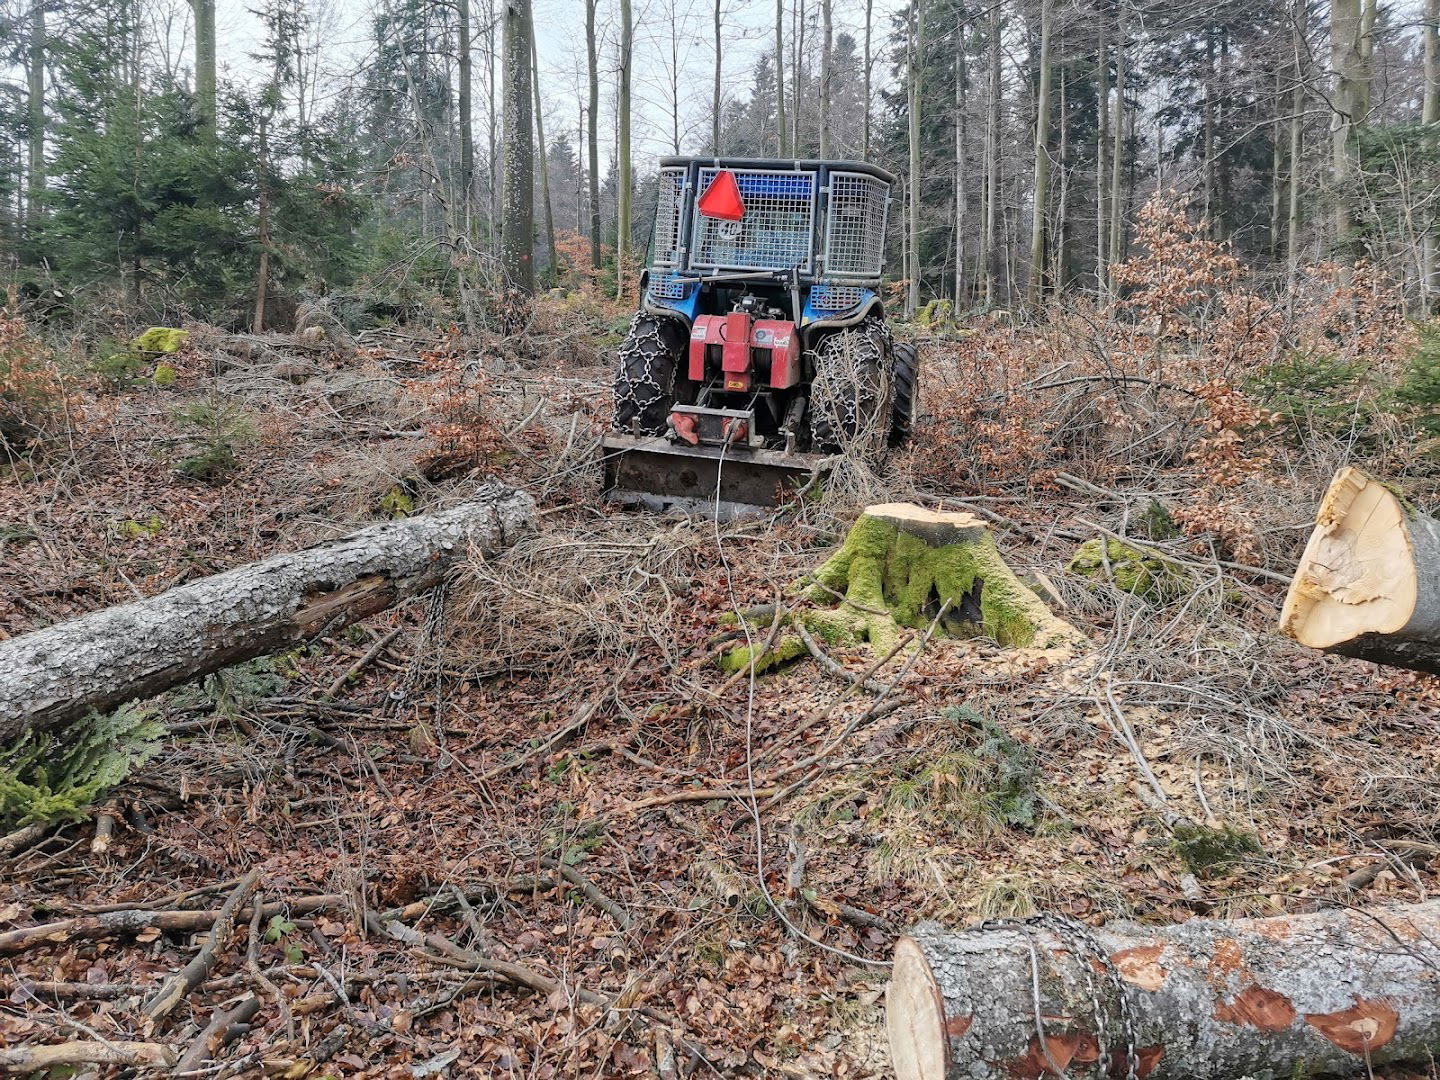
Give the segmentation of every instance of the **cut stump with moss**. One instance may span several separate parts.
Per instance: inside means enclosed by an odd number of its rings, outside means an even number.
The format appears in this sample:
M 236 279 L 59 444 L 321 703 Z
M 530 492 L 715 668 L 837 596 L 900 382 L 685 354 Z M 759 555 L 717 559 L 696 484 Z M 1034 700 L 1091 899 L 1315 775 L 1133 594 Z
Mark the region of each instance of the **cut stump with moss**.
M 1419 511 L 1390 486 L 1356 468 L 1347 466 L 1334 477 L 1317 510 L 1317 521 L 1290 586 L 1280 618 L 1280 631 L 1305 646 L 1369 661 L 1440 674 L 1440 521 Z
M 1058 617 L 1006 564 L 986 523 L 968 513 L 929 509 L 906 502 L 867 507 L 838 550 L 811 574 L 795 583 L 803 604 L 783 617 L 789 627 L 799 620 L 817 643 L 844 648 L 867 644 L 880 655 L 898 645 L 905 629 L 925 631 L 934 623 L 936 637 L 988 637 L 1005 646 L 1044 649 L 1083 647 L 1087 640 L 1077 629 Z M 807 654 L 811 650 L 801 636 L 783 627 L 765 649 L 773 614 L 749 622 L 749 641 L 725 648 L 716 659 L 723 670 L 764 672 Z
M 864 640 L 881 649 L 895 642 L 902 627 L 925 629 L 938 618 L 937 633 L 958 637 L 987 636 L 1006 646 L 1048 648 L 1082 645 L 1085 640 L 1078 630 L 1053 614 L 1043 601 L 1010 569 L 999 552 L 993 534 L 983 521 L 965 512 L 930 509 L 905 502 L 869 506 L 850 531 L 840 549 L 817 570 L 808 581 L 808 599 L 837 606 L 808 619 L 827 640 Z

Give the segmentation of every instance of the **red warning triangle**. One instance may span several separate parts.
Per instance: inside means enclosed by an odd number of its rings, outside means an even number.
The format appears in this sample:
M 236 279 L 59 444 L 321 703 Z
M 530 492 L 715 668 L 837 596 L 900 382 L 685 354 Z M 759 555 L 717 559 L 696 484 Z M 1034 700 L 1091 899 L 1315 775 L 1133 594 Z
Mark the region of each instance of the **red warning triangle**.
M 745 213 L 745 207 L 734 173 L 725 169 L 717 174 L 697 201 L 697 207 L 702 215 L 728 221 L 740 221 Z

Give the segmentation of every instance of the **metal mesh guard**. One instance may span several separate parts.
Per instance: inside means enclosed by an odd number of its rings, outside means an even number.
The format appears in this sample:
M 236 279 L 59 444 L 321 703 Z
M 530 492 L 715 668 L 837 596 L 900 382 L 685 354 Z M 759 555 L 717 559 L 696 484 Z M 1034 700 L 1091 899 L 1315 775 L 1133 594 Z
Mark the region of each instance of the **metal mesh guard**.
M 817 310 L 834 311 L 843 311 L 854 307 L 860 303 L 864 296 L 865 290 L 857 286 L 816 285 L 810 294 L 812 307 Z
M 682 228 L 685 200 L 685 169 L 671 167 L 660 170 L 659 184 L 651 261 L 654 267 L 677 267 L 680 263 Z
M 688 286 L 685 282 L 669 277 L 651 278 L 649 285 L 649 291 L 652 296 L 658 299 L 680 300 L 685 298 Z
M 831 189 L 825 252 L 825 271 L 827 276 L 878 277 L 882 270 L 890 185 L 874 177 L 860 173 L 835 172 L 830 174 Z
M 745 206 L 744 218 L 738 222 L 727 222 L 695 213 L 693 267 L 747 270 L 792 269 L 809 271 L 814 223 L 815 173 L 759 170 L 730 170 L 736 177 Z M 697 190 L 703 193 L 721 170 L 712 167 L 700 169 Z

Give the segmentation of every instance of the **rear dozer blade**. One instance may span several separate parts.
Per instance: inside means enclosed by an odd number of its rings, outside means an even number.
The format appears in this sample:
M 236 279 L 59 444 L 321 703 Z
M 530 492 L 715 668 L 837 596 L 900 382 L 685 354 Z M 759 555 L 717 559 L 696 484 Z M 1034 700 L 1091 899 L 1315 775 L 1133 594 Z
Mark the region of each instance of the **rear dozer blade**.
M 783 497 L 806 489 L 827 473 L 834 459 L 828 455 L 792 453 L 737 447 L 724 450 L 717 446 L 676 444 L 663 437 L 649 438 L 610 433 L 601 440 L 605 497 L 609 501 L 663 511 L 712 515 L 718 509 L 724 519 L 778 505 Z

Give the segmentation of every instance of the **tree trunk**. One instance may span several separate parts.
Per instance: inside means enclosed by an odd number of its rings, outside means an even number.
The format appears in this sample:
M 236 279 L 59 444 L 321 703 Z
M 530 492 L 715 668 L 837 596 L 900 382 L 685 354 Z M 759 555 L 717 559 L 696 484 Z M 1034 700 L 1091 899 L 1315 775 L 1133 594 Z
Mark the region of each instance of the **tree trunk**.
M 1423 66 L 1424 84 L 1422 114 L 1422 123 L 1432 128 L 1440 124 L 1440 0 L 1426 0 L 1423 23 Z M 1432 210 L 1422 242 L 1421 277 L 1422 316 L 1430 313 L 1433 295 L 1440 293 L 1440 267 L 1437 253 L 1440 243 L 1437 233 L 1440 228 L 1440 215 Z M 1432 156 L 1440 142 L 1440 135 L 1432 133 L 1429 140 Z
M 721 0 L 714 0 L 713 11 L 713 26 L 715 59 L 713 77 L 712 104 L 712 153 L 718 157 L 721 152 L 722 82 L 722 21 Z
M 199 129 L 203 134 L 213 137 L 216 131 L 217 113 L 217 62 L 216 9 L 215 0 L 190 0 L 195 19 L 195 88 Z
M 1300 201 L 1299 196 L 1300 169 L 1303 149 L 1302 139 L 1305 92 L 1306 21 L 1308 13 L 1308 0 L 1295 0 L 1293 10 L 1293 49 L 1295 57 L 1294 84 L 1292 95 L 1289 138 L 1288 199 L 1286 247 L 1287 259 L 1287 277 L 1289 288 L 1293 292 L 1297 281 L 1299 258 Z
M 919 249 L 921 182 L 920 114 L 923 98 L 922 77 L 924 58 L 924 0 L 912 0 L 911 14 L 912 29 L 907 77 L 908 105 L 909 178 L 909 256 L 907 268 L 908 283 L 906 313 L 912 317 L 919 307 L 920 283 L 920 256 Z
M 957 933 L 926 923 L 898 941 L 886 1008 L 892 1059 L 898 1080 L 944 1080 L 1106 1074 L 1197 1080 L 1245 1077 L 1267 1080 L 1298 1075 L 1365 1075 L 1368 1066 L 1397 1061 L 1425 1062 L 1440 1043 L 1440 997 L 1435 990 L 1440 951 L 1440 901 L 1366 911 L 1337 910 L 1267 919 L 1206 920 L 1162 927 L 1128 924 L 1094 931 L 1066 920 L 1008 921 Z
M 533 33 L 531 39 L 531 70 L 533 93 L 534 120 L 538 155 L 539 173 L 545 228 L 547 259 L 547 280 L 553 285 L 558 279 L 559 270 L 553 209 L 549 181 L 548 154 L 544 130 L 542 104 L 539 86 L 540 74 L 538 64 L 538 53 Z
M 1044 278 L 1046 226 L 1049 207 L 1049 189 L 1050 161 L 1048 145 L 1050 123 L 1052 0 L 1042 0 L 1040 14 L 1040 45 L 1036 97 L 1036 117 L 1034 137 L 1034 157 L 1033 203 L 1029 274 L 1027 282 L 1027 302 L 1032 312 L 1038 309 L 1041 298 Z
M 865 7 L 864 25 L 862 102 L 863 116 L 861 158 L 867 161 L 870 153 L 871 129 L 873 64 L 872 47 L 873 17 L 873 0 L 866 0 Z
M 997 292 L 997 269 L 1001 255 L 996 246 L 996 235 L 999 206 L 1000 151 L 999 146 L 1001 76 L 1000 3 L 995 3 L 990 7 L 989 24 L 988 88 L 985 153 L 986 180 L 982 248 L 982 257 L 986 260 L 984 280 L 984 301 L 987 309 L 995 304 Z
M 968 22 L 962 7 L 956 12 L 955 49 L 956 67 L 954 85 L 954 154 L 955 162 L 954 201 L 955 205 L 954 270 L 954 300 L 956 317 L 967 306 L 965 295 L 965 228 L 967 223 L 968 199 L 965 178 L 965 164 L 967 77 L 965 38 Z
M 42 212 L 42 198 L 46 182 L 44 93 L 45 89 L 45 64 L 47 49 L 45 14 L 45 0 L 32 0 L 28 49 L 28 169 L 26 195 L 26 227 L 28 235 L 33 239 L 38 229 Z
M 1111 179 L 1109 195 L 1110 233 L 1106 249 L 1110 265 L 1123 260 L 1124 216 L 1123 190 L 1126 107 L 1127 59 L 1124 20 L 1117 20 L 1117 38 L 1115 52 L 1115 102 L 1113 112 L 1113 141 L 1111 157 Z M 1107 267 L 1107 289 L 1111 285 Z
M 1353 172 L 1353 131 L 1360 102 L 1360 93 L 1357 81 L 1360 69 L 1361 0 L 1331 0 L 1331 23 L 1332 67 L 1335 74 L 1331 120 L 1332 144 L 1332 196 L 1336 248 L 1347 249 L 1351 239 L 1352 227 L 1348 188 Z
M 1109 60 L 1102 23 L 1097 59 L 1097 110 L 1095 183 L 1096 209 L 1096 278 L 1098 287 L 1103 290 L 1108 277 L 1107 270 L 1106 242 L 1108 238 L 1107 204 L 1106 157 L 1109 116 Z
M 504 168 L 502 205 L 502 268 L 507 292 L 524 297 L 532 296 L 534 289 L 534 217 L 533 208 L 534 162 L 531 71 L 533 34 L 530 0 L 505 0 L 503 47 Z
M 783 32 L 784 0 L 776 0 L 775 9 L 775 68 L 777 103 L 777 155 L 783 159 L 788 153 L 785 94 L 784 36 Z M 869 40 L 869 28 L 867 22 L 866 37 L 867 45 Z M 867 0 L 868 4 L 874 0 Z
M 473 211 L 474 164 L 473 107 L 473 85 L 471 15 L 470 0 L 457 0 L 458 38 L 458 100 L 460 147 L 460 189 L 463 226 L 467 239 L 471 238 Z
M 623 300 L 632 229 L 632 189 L 633 183 L 631 149 L 631 89 L 634 43 L 632 0 L 620 0 L 621 20 L 621 36 L 619 52 L 619 75 L 617 148 L 618 164 L 616 271 L 617 299 Z
M 588 93 L 587 119 L 589 219 L 591 268 L 597 272 L 601 266 L 601 222 L 598 143 L 599 84 L 596 33 L 597 0 L 586 0 L 586 26 Z
M 1336 475 L 1319 506 L 1316 525 L 1293 578 L 1281 615 L 1280 630 L 1301 644 L 1346 656 L 1440 674 L 1440 521 L 1422 513 L 1388 486 L 1354 467 L 1346 467 Z
M 822 36 L 820 91 L 820 115 L 819 154 L 822 159 L 828 159 L 831 155 L 832 136 L 831 125 L 831 104 L 833 61 L 833 0 L 821 0 Z
M 481 552 L 494 552 L 508 545 L 532 524 L 534 501 L 524 493 L 491 485 L 474 498 L 450 510 L 369 527 L 347 537 L 235 569 L 169 591 L 0 642 L 0 745 L 10 745 L 26 729 L 53 729 L 94 711 L 106 711 L 254 657 L 270 654 L 362 619 L 437 585 L 472 545 Z
M 259 335 L 264 333 L 265 317 L 270 261 L 268 158 L 267 114 L 262 111 L 258 120 L 257 201 L 257 241 L 259 249 L 255 302 L 252 320 L 252 334 Z

